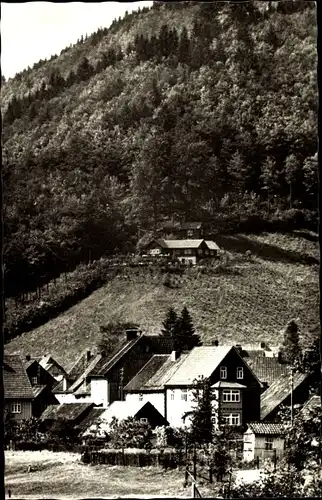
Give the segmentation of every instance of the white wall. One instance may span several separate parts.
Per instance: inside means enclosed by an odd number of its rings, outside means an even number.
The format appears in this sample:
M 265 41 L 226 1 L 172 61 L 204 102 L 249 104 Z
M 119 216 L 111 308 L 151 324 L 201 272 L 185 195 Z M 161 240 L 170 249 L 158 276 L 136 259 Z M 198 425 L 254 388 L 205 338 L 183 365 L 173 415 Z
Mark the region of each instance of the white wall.
M 162 416 L 166 416 L 164 414 L 164 402 L 165 396 L 163 392 L 159 392 L 161 393 L 142 393 L 142 397 L 144 398 L 141 400 L 145 403 L 149 402 L 159 411 Z M 125 399 L 129 404 L 134 403 L 136 403 L 135 404 L 140 401 L 139 394 L 135 393 L 127 393 Z
M 184 401 L 181 397 L 182 393 L 181 389 L 174 389 L 174 400 L 171 399 L 172 390 L 167 388 L 166 393 L 166 399 L 167 413 L 165 416 L 171 426 L 176 427 L 181 427 L 185 425 L 187 426 L 190 425 L 190 421 L 191 421 L 189 417 L 186 418 L 185 423 L 183 422 L 182 418 L 186 411 L 187 412 L 193 410 L 194 406 L 192 391 L 188 389 L 187 394 L 187 401 Z
M 102 405 L 104 409 L 105 407 L 106 409 L 109 405 L 109 385 L 107 380 L 102 378 L 91 378 L 91 401 L 97 405 Z
M 69 403 L 75 403 L 84 402 L 83 398 L 81 399 L 76 398 L 74 394 L 70 393 L 60 393 L 56 394 L 55 395 L 60 404 Z
M 284 453 L 284 438 L 279 436 L 273 437 L 272 450 L 265 450 L 265 436 L 256 436 L 251 430 L 244 432 L 243 457 L 244 461 L 251 461 L 258 457 L 261 459 L 265 459 L 269 458 L 273 459 L 274 455 L 274 449 L 276 449 L 276 454 L 277 458 L 281 458 Z

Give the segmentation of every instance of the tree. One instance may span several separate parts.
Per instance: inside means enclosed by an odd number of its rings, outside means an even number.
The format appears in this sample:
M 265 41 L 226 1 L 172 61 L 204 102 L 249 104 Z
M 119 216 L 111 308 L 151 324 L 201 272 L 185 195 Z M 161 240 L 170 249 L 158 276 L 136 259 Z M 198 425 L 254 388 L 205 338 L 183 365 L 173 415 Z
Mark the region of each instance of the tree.
M 173 308 L 169 308 L 165 319 L 162 324 L 161 335 L 167 337 L 173 337 L 177 335 L 178 333 L 178 319 L 177 314 Z
M 291 320 L 286 327 L 284 333 L 284 338 L 282 346 L 280 351 L 282 355 L 284 362 L 292 365 L 293 366 L 299 362 L 300 357 L 301 353 L 301 349 L 299 343 L 299 336 L 298 327 L 297 323 L 293 320 Z
M 185 336 L 189 336 L 194 335 L 195 331 L 191 316 L 186 306 L 184 306 L 183 310 L 182 308 L 181 316 L 178 320 L 178 333 L 181 335 Z
M 267 157 L 263 164 L 261 168 L 261 173 L 260 177 L 262 181 L 263 185 L 262 189 L 266 191 L 267 195 L 267 204 L 268 212 L 270 211 L 272 194 L 278 185 L 278 182 L 276 168 L 276 163 L 272 157 Z
M 189 430 L 190 436 L 194 443 L 199 445 L 212 443 L 213 439 L 214 424 L 213 415 L 213 406 L 214 396 L 212 392 L 209 379 L 202 377 L 198 379 L 194 380 L 194 386 L 192 390 L 192 400 L 195 408 L 184 415 L 184 418 L 190 417 L 191 421 L 191 426 Z
M 298 160 L 294 154 L 290 154 L 286 159 L 284 164 L 285 178 L 285 179 L 289 186 L 289 196 L 290 208 L 292 208 L 292 200 L 293 202 L 292 194 L 292 190 L 294 184 L 295 184 L 300 168 L 300 164 Z
M 152 433 L 151 426 L 147 423 L 143 423 L 131 417 L 120 421 L 114 417 L 110 425 L 109 438 L 110 438 L 109 445 L 115 448 L 126 448 L 130 447 L 137 448 L 143 448 L 147 449 L 151 448 L 151 443 Z

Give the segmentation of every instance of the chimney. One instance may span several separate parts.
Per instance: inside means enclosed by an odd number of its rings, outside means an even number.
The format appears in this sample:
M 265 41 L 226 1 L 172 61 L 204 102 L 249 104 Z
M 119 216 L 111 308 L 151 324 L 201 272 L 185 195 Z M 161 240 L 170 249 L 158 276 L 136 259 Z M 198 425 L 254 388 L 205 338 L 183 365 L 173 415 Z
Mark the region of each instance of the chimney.
M 211 343 L 212 346 L 218 346 L 219 345 L 219 341 L 216 339 L 217 340 L 213 340 Z
M 240 344 L 238 344 L 236 345 L 235 346 L 236 349 L 241 356 L 242 353 L 242 346 Z
M 26 360 L 29 361 L 31 360 L 31 356 L 30 355 L 26 355 Z
M 266 343 L 265 342 L 261 342 L 260 344 L 260 348 L 263 349 L 267 348 L 266 347 Z
M 176 361 L 179 357 L 179 352 L 175 350 L 174 349 L 171 353 L 171 361 Z
M 138 329 L 136 328 L 132 328 L 130 329 L 126 329 L 125 332 L 127 341 L 131 341 L 138 337 Z
M 86 352 L 86 358 L 87 362 L 89 362 L 91 358 L 91 352 L 92 351 L 88 350 Z

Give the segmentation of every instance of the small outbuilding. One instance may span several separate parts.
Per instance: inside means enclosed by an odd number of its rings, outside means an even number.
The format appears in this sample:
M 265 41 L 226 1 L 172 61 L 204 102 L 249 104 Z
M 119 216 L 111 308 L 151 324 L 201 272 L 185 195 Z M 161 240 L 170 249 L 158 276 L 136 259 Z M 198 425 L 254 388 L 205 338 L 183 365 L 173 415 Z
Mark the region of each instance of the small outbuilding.
M 270 459 L 280 459 L 284 453 L 285 435 L 286 429 L 285 425 L 277 423 L 252 423 L 248 424 L 248 428 L 244 434 L 243 443 L 243 461 L 250 462 L 257 459 L 263 460 Z

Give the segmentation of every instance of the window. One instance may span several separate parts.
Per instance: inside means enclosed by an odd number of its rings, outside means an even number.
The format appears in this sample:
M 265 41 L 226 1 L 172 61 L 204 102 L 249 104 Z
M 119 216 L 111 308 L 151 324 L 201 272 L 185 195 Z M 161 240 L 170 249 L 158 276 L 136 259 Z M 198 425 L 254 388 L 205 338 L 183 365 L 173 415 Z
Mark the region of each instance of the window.
M 194 231 L 192 230 L 188 230 L 187 233 L 187 237 L 193 237 L 194 235 Z
M 148 423 L 148 419 L 146 418 L 140 418 L 140 422 L 143 423 Z
M 14 413 L 21 413 L 21 403 L 17 401 L 16 401 L 11 404 L 11 412 Z
M 228 390 L 223 390 L 223 402 L 240 402 L 240 391 L 238 390 L 230 390 L 226 389 Z
M 143 401 L 143 395 L 141 392 L 139 395 L 139 401 Z
M 243 367 L 237 367 L 237 379 L 243 379 Z
M 36 377 L 32 377 L 31 380 L 31 384 L 33 385 L 37 385 L 38 381 L 38 378 Z
M 192 250 L 190 249 L 184 249 L 184 254 L 187 255 L 191 255 L 192 254 Z
M 265 450 L 272 450 L 273 448 L 273 437 L 269 436 L 266 436 L 265 439 Z
M 203 250 L 202 249 L 198 249 L 198 254 L 201 255 L 203 254 Z
M 223 425 L 240 425 L 240 415 L 238 414 L 225 414 L 227 415 L 222 415 L 222 421 Z
M 181 392 L 181 400 L 185 401 L 189 400 L 188 399 L 187 389 L 182 389 Z
M 171 390 L 170 395 L 170 399 L 173 400 L 175 399 L 175 391 L 173 390 Z
M 226 379 L 227 377 L 227 367 L 221 366 L 220 369 L 220 378 L 222 379 Z

